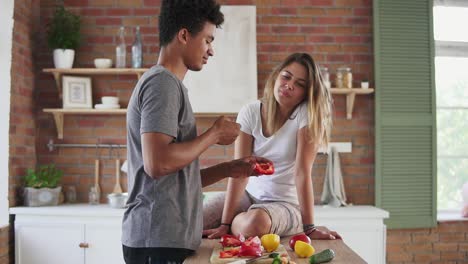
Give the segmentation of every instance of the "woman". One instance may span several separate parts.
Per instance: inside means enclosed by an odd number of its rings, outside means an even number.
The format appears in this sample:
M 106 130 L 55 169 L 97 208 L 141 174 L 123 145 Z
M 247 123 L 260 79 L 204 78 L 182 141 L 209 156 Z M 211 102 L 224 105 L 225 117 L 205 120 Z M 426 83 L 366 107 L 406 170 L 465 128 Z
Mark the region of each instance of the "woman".
M 264 96 L 261 100 L 245 105 L 238 114 L 237 122 L 241 124 L 241 132 L 235 143 L 235 158 L 253 155 L 261 156 L 273 161 L 275 169 L 273 176 L 247 179 L 229 179 L 226 194 L 220 194 L 208 200 L 204 207 L 204 234 L 210 238 L 217 238 L 231 231 L 236 235 L 241 234 L 246 237 L 262 235 L 268 233 L 275 233 L 281 236 L 285 236 L 303 232 L 312 239 L 330 239 L 341 238 L 337 233 L 316 229 L 314 225 L 314 198 L 311 171 L 319 146 L 328 144 L 331 131 L 331 108 L 332 100 L 329 90 L 323 85 L 319 69 L 310 55 L 303 53 L 294 53 L 286 58 L 270 75 L 265 85 Z

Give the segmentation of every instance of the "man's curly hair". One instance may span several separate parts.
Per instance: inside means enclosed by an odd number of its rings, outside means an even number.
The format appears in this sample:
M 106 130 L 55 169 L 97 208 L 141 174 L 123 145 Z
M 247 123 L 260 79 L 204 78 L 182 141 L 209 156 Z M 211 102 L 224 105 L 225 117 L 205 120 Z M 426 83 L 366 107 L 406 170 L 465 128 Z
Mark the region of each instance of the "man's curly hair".
M 179 30 L 186 28 L 192 35 L 196 35 L 203 29 L 205 22 L 209 22 L 218 27 L 224 22 L 224 16 L 220 9 L 220 5 L 214 0 L 162 0 L 161 9 L 159 17 L 160 47 L 165 46 L 170 43 Z

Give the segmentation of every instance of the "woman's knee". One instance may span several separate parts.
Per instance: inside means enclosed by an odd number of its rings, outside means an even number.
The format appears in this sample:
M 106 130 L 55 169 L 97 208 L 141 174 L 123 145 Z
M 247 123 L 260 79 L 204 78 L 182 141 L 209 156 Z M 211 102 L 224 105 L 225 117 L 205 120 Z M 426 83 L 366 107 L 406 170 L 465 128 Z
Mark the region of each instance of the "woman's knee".
M 267 212 L 261 209 L 253 209 L 238 215 L 233 220 L 231 229 L 233 234 L 237 235 L 241 234 L 246 237 L 259 236 L 259 237 L 265 234 L 269 233 L 271 226 L 271 221 L 270 217 Z

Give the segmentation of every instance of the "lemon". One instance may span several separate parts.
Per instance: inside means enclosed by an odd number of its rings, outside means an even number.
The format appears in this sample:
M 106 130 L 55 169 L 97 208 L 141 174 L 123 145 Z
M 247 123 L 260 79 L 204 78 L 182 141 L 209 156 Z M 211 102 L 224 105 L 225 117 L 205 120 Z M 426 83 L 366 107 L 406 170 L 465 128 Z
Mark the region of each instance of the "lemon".
M 302 241 L 298 240 L 295 245 L 294 248 L 295 253 L 300 257 L 302 258 L 306 258 L 311 256 L 314 254 L 315 250 L 313 246 L 309 244 Z
M 276 234 L 266 234 L 261 237 L 261 243 L 264 248 L 267 252 L 271 252 L 275 251 L 278 247 L 280 243 L 280 237 Z

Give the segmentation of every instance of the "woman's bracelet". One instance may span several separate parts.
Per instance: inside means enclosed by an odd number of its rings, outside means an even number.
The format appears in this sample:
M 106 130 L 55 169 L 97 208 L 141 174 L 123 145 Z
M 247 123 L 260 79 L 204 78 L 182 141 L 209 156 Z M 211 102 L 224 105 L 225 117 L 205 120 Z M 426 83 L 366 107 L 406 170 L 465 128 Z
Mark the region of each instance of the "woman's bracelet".
M 220 225 L 228 226 L 230 229 L 231 225 L 232 224 L 225 223 L 221 223 Z
M 305 232 L 312 229 L 316 229 L 315 225 L 313 224 L 303 224 L 303 231 Z

